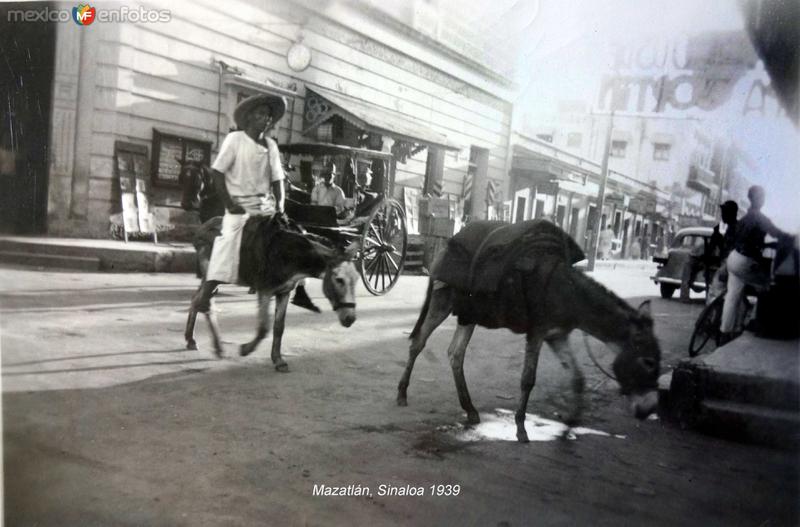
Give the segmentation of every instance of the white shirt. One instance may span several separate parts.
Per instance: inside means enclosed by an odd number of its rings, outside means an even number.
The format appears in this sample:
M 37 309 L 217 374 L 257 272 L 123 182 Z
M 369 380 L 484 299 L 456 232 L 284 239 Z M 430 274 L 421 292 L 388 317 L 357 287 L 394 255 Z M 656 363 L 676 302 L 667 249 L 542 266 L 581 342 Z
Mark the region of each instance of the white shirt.
M 329 187 L 324 183 L 319 183 L 312 189 L 311 198 L 311 203 L 315 205 L 331 206 L 335 208 L 337 214 L 341 213 L 345 207 L 345 198 L 343 190 L 335 184 L 333 184 Z
M 262 195 L 272 198 L 271 183 L 286 179 L 285 178 L 277 144 L 270 138 L 266 138 L 267 148 L 255 141 L 242 130 L 228 133 L 211 168 L 225 174 L 225 183 L 229 194 L 234 197 Z

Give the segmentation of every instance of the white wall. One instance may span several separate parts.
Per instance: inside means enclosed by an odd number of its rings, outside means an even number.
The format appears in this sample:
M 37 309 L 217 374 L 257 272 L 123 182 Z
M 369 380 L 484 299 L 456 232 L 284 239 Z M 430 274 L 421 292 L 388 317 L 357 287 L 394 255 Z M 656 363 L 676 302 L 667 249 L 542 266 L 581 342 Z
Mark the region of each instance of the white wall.
M 112 198 L 112 165 L 114 140 L 124 140 L 152 147 L 153 128 L 212 142 L 217 147 L 218 72 L 212 62 L 219 59 L 246 72 L 246 76 L 286 87 L 296 83 L 298 89 L 293 111 L 281 123 L 279 141 L 301 141 L 303 100 L 306 85 L 331 89 L 403 114 L 447 136 L 448 140 L 464 147 L 457 157 L 448 154 L 445 161 L 444 190 L 459 195 L 472 144 L 489 149 L 489 177 L 505 181 L 508 137 L 511 119 L 511 105 L 451 75 L 393 50 L 332 21 L 298 9 L 285 9 L 280 16 L 241 2 L 227 2 L 224 10 L 211 0 L 195 2 L 181 1 L 146 5 L 150 8 L 170 9 L 172 17 L 170 23 L 144 24 L 95 23 L 92 28 L 93 79 L 80 87 L 93 93 L 84 135 L 88 133 L 90 162 L 89 192 L 96 218 L 107 214 Z M 396 184 L 422 187 L 426 158 L 425 150 L 397 167 Z M 285 53 L 300 34 L 312 52 L 311 67 L 300 73 L 291 72 L 286 63 Z M 222 137 L 229 126 L 224 116 L 221 123 Z

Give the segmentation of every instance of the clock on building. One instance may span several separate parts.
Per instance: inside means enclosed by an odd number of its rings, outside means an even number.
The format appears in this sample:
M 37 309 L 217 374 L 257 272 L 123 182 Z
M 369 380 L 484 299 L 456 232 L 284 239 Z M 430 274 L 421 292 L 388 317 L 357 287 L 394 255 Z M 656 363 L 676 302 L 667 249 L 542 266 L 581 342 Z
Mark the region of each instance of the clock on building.
M 300 41 L 293 43 L 287 53 L 287 64 L 292 70 L 297 72 L 304 71 L 310 65 L 311 59 L 311 50 Z

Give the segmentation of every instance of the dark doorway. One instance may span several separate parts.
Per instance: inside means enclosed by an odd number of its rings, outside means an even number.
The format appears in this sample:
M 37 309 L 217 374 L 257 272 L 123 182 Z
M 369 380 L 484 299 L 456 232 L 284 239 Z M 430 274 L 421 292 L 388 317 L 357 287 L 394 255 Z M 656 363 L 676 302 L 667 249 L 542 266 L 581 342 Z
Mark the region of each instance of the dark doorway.
M 569 234 L 574 238 L 576 237 L 579 219 L 580 209 L 573 206 L 571 213 L 571 218 L 569 228 Z
M 51 98 L 53 84 L 56 22 L 9 22 L 9 11 L 52 8 L 50 4 L 34 3 L 30 4 L 4 4 L 0 10 L 0 232 L 21 234 L 42 233 L 46 232 Z
M 527 204 L 527 200 L 523 197 L 518 197 L 517 199 L 516 216 L 514 220 L 515 224 L 517 222 L 524 221 L 525 215 L 525 209 Z
M 535 202 L 535 211 L 534 218 L 539 219 L 543 217 L 544 215 L 545 200 L 538 200 L 538 198 Z
M 566 213 L 566 205 L 558 205 L 557 207 L 556 220 L 556 224 L 563 229 L 564 227 L 564 221 Z

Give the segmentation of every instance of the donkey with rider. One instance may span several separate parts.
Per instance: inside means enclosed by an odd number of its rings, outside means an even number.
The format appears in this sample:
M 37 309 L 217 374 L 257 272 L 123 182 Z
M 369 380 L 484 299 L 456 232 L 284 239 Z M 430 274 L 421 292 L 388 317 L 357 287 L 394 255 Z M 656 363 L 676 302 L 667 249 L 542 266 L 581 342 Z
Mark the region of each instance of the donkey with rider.
M 239 347 L 242 357 L 252 352 L 269 331 L 272 296 L 277 299 L 271 360 L 279 371 L 287 371 L 288 367 L 281 356 L 280 349 L 289 294 L 301 278 L 312 277 L 323 279 L 323 291 L 335 310 L 342 325 L 348 327 L 355 322 L 355 285 L 359 276 L 352 261 L 357 247 L 344 248 L 339 244 L 305 232 L 284 215 L 284 175 L 277 143 L 266 134 L 286 112 L 286 99 L 273 95 L 257 95 L 241 101 L 235 110 L 234 119 L 240 130 L 229 133 L 223 142 L 213 166 L 207 173 L 206 184 L 215 190 L 225 207 L 220 227 L 213 219 L 206 222 L 195 237 L 203 280 L 193 298 L 185 333 L 187 348 L 195 350 L 194 329 L 197 313 L 204 313 L 210 325 L 216 354 L 221 357 L 223 353 L 219 329 L 210 309 L 210 301 L 220 285 L 225 283 L 247 285 L 258 292 L 258 323 L 255 339 Z M 191 204 L 191 196 L 184 195 L 184 203 Z

